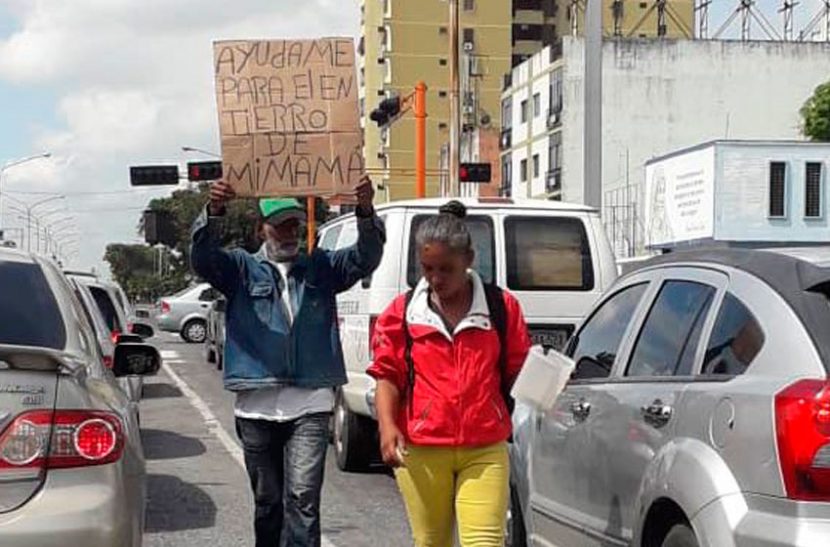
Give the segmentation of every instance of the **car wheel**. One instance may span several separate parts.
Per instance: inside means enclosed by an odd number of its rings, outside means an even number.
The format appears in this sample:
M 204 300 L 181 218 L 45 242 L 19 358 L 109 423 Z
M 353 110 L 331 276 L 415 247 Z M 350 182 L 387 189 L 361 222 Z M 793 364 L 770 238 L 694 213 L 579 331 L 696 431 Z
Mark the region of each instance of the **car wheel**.
M 700 547 L 694 532 L 687 524 L 678 524 L 672 527 L 662 543 L 662 547 Z
M 520 504 L 516 490 L 511 485 L 510 492 L 510 497 L 506 525 L 505 547 L 526 547 L 527 543 L 525 526 Z
M 206 362 L 212 364 L 217 363 L 217 352 L 213 348 L 211 344 L 206 343 L 205 356 Z
M 367 418 L 356 414 L 349 409 L 340 391 L 338 392 L 333 417 L 333 442 L 337 465 L 340 470 L 352 472 L 366 470 L 371 463 L 377 442 L 372 433 L 373 422 Z
M 189 343 L 202 343 L 205 341 L 207 332 L 205 320 L 194 319 L 187 322 L 182 329 L 181 335 L 184 340 Z

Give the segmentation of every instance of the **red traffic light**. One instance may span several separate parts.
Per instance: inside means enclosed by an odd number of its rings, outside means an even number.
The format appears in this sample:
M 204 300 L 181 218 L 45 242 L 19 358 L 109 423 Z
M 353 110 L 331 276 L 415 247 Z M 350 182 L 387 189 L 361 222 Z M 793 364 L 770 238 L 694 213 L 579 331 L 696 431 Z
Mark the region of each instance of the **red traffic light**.
M 462 163 L 459 168 L 459 180 L 462 182 L 483 183 L 487 183 L 491 182 L 491 165 L 488 163 Z
M 193 182 L 204 181 L 212 181 L 222 179 L 222 161 L 205 161 L 203 162 L 188 162 L 188 180 Z

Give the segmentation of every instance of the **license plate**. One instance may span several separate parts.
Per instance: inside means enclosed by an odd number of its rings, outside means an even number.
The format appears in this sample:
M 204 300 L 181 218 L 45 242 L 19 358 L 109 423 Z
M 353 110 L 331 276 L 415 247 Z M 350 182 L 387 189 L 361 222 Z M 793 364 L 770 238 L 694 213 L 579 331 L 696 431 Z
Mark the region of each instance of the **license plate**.
M 552 348 L 558 351 L 562 350 L 567 342 L 569 337 L 569 332 L 563 329 L 533 329 L 531 332 L 531 340 L 534 345 L 541 345 L 547 348 Z

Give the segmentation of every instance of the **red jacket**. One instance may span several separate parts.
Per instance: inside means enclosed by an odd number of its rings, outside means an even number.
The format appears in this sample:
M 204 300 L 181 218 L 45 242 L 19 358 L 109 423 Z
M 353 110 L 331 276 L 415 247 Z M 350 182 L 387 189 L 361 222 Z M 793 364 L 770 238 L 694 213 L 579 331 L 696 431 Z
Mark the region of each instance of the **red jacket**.
M 406 295 L 399 296 L 377 320 L 373 341 L 374 361 L 367 371 L 372 377 L 389 381 L 396 385 L 402 396 L 397 424 L 410 444 L 434 446 L 483 446 L 507 440 L 512 430 L 511 418 L 501 392 L 501 372 L 499 368 L 499 337 L 490 321 L 483 287 L 478 276 L 474 276 L 474 295 L 470 313 L 457 327 L 453 337 L 448 333 L 442 320 L 428 305 L 429 292 L 424 280 L 415 289 L 408 310 L 408 323 L 413 342 L 412 355 L 416 373 L 411 412 L 409 405 L 405 354 L 404 313 Z M 508 379 L 511 385 L 521 369 L 530 347 L 529 335 L 520 305 L 514 296 L 504 291 L 507 326 L 506 339 Z

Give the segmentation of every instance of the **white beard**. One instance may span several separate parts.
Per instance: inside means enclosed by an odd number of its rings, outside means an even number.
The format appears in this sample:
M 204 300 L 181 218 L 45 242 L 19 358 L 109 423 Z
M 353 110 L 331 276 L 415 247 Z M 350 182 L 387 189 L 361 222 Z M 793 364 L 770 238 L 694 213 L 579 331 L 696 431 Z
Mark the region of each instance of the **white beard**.
M 268 259 L 274 262 L 290 262 L 296 259 L 299 254 L 299 243 L 287 244 L 282 244 L 272 241 L 267 241 L 264 245 L 265 253 Z

